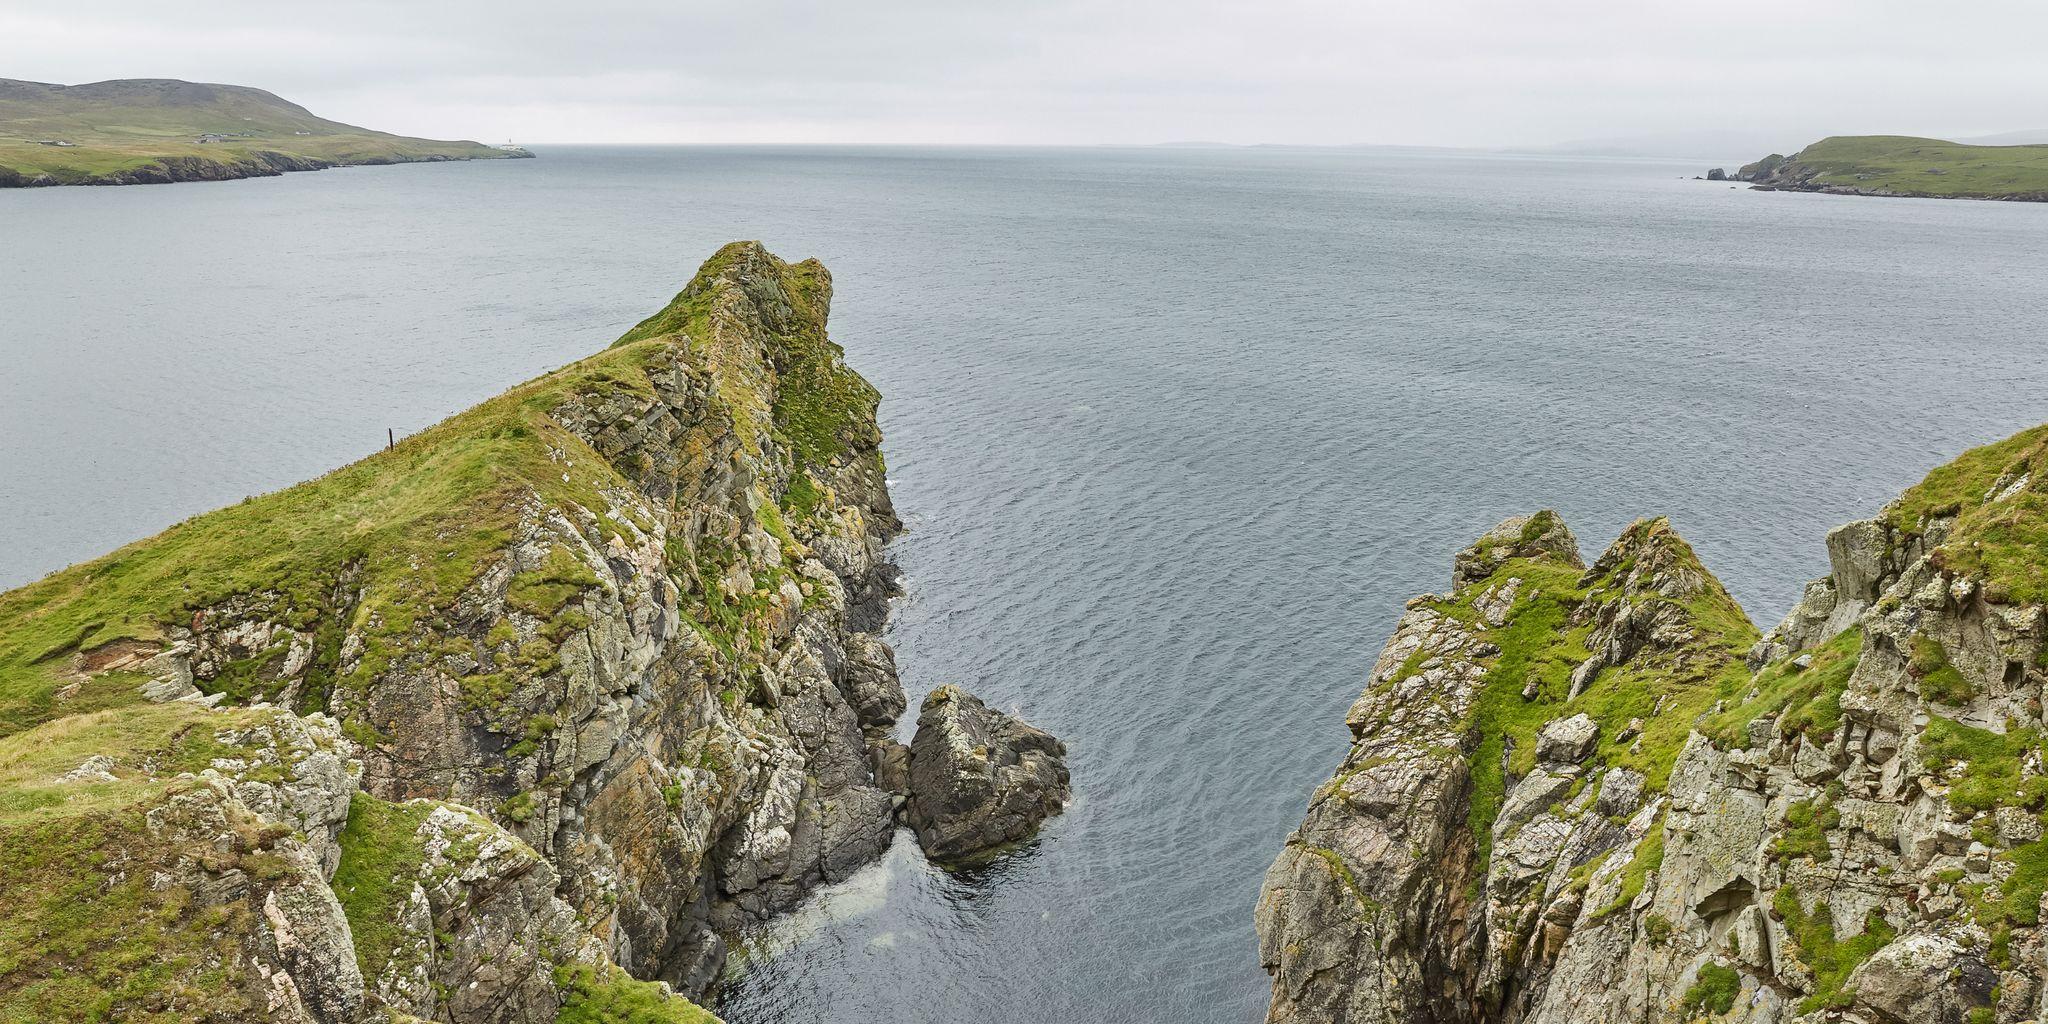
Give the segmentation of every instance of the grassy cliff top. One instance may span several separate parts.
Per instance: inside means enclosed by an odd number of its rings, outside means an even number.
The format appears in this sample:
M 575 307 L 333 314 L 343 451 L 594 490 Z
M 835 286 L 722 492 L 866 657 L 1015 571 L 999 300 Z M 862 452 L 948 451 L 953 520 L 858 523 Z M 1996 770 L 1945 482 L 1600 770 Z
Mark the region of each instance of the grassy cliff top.
M 27 180 L 45 174 L 63 183 L 84 182 L 181 159 L 225 163 L 268 152 L 329 165 L 402 162 L 438 159 L 484 159 L 523 155 L 468 141 L 442 141 L 399 136 L 328 120 L 268 92 L 254 88 L 154 79 L 120 80 L 72 86 L 0 79 L 0 170 L 10 170 Z
M 1813 143 L 1784 161 L 1782 176 L 1802 179 L 1810 186 L 1835 186 L 1862 191 L 1881 191 L 1914 196 L 1989 198 L 2048 195 L 2048 145 L 1978 146 L 1910 136 L 1834 136 Z
M 1954 518 L 1933 557 L 1944 569 L 1984 578 L 1988 596 L 2013 603 L 2048 602 L 2048 566 L 2039 555 L 2048 545 L 2048 424 L 1971 450 L 1931 472 L 1884 512 L 1887 524 L 1907 534 L 1920 534 L 1937 521 Z
M 793 454 L 796 467 L 831 461 L 849 441 L 877 440 L 873 417 L 877 396 L 824 333 L 830 276 L 816 263 L 785 264 L 753 241 L 728 245 L 710 260 L 668 307 L 605 351 L 532 380 L 349 466 L 296 486 L 193 518 L 149 538 L 0 596 L 0 737 L 51 718 L 139 701 L 140 672 L 98 671 L 93 654 L 127 640 L 152 645 L 229 598 L 254 596 L 296 629 L 334 628 L 337 580 L 355 572 L 346 626 L 370 643 L 365 671 L 375 671 L 377 644 L 442 615 L 465 588 L 504 554 L 530 501 L 588 508 L 616 533 L 625 531 L 606 496 L 635 486 L 553 415 L 571 399 L 619 392 L 651 396 L 650 363 L 671 353 L 707 374 L 723 414 L 758 453 L 765 444 Z M 61 702 L 57 692 L 78 684 Z
M 1589 569 L 1579 565 L 1576 552 L 1559 548 L 1521 551 L 1432 605 L 1437 612 L 1462 622 L 1500 651 L 1492 657 L 1468 724 L 1477 744 L 1466 757 L 1473 773 L 1469 821 L 1484 862 L 1491 844 L 1490 829 L 1506 796 L 1510 776 L 1521 777 L 1536 767 L 1537 736 L 1544 723 L 1583 712 L 1601 726 L 1594 762 L 1641 772 L 1652 787 L 1661 790 L 1693 726 L 1718 703 L 1741 693 L 1749 679 L 1742 657 L 1760 636 L 1743 611 L 1665 518 L 1634 522 Z M 1626 607 L 1658 624 L 1656 638 L 1619 664 L 1606 665 L 1575 695 L 1571 675 L 1605 647 L 1602 608 Z M 1496 623 L 1481 613 L 1481 603 L 1506 590 L 1516 580 L 1512 605 Z M 1545 511 L 1528 520 L 1562 533 L 1556 513 Z

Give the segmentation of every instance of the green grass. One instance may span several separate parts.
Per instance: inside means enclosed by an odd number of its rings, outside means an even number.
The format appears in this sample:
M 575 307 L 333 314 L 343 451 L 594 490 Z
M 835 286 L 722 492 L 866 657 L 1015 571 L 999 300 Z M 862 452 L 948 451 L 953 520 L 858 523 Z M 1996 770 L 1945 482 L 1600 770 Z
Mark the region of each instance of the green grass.
M 1833 854 L 1826 834 L 1840 825 L 1840 811 L 1834 807 L 1831 796 L 1824 795 L 1814 800 L 1800 801 L 1788 806 L 1786 813 L 1786 827 L 1775 840 L 1774 854 L 1779 858 L 1790 859 L 1803 857 L 1819 864 L 1828 864 Z
M 2040 904 L 2044 895 L 2048 895 L 2048 841 L 2036 840 L 1998 853 L 1998 859 L 2014 865 L 2013 873 L 1998 890 L 1986 890 L 1976 893 L 1973 902 L 1979 922 L 1995 929 L 2005 929 L 2008 941 L 2010 927 L 2034 927 L 2040 924 Z
M 1492 825 L 1505 798 L 1507 775 L 1523 776 L 1535 766 L 1536 736 L 1543 723 L 1583 711 L 1601 726 L 1601 742 L 1590 763 L 1641 771 L 1653 792 L 1662 788 L 1693 726 L 1718 702 L 1745 691 L 1750 679 L 1741 659 L 1759 635 L 1744 613 L 1664 520 L 1635 523 L 1622 540 L 1637 556 L 1594 576 L 1550 556 L 1511 559 L 1487 580 L 1467 586 L 1454 600 L 1439 602 L 1436 609 L 1477 629 L 1501 651 L 1488 669 L 1468 725 L 1477 742 L 1468 758 L 1472 782 L 1468 818 L 1482 867 L 1490 855 Z M 1569 624 L 1583 602 L 1614 598 L 1645 559 L 1665 572 L 1696 572 L 1705 584 L 1681 603 L 1647 591 L 1632 599 L 1641 607 L 1661 600 L 1674 605 L 1694 630 L 1694 640 L 1671 652 L 1644 652 L 1625 665 L 1604 669 L 1576 699 L 1570 698 L 1569 674 L 1592 653 L 1584 645 L 1591 626 Z M 1504 625 L 1488 628 L 1472 605 L 1478 596 L 1511 577 L 1524 580 Z M 1634 719 L 1644 722 L 1639 742 L 1621 738 Z M 1522 696 L 1533 680 L 1535 697 Z
M 773 332 L 752 335 L 761 319 L 740 306 L 742 292 L 725 274 L 748 249 L 737 243 L 719 252 L 675 302 L 602 353 L 538 378 L 327 476 L 188 520 L 158 535 L 0 596 L 0 737 L 74 711 L 136 703 L 138 676 L 79 678 L 77 656 L 120 640 L 155 642 L 231 597 L 262 594 L 260 615 L 314 635 L 318 652 L 304 690 L 315 707 L 333 689 L 361 689 L 401 658 L 448 652 L 413 650 L 419 637 L 448 637 L 455 598 L 503 556 L 533 495 L 550 507 L 610 508 L 603 492 L 633 485 L 550 414 L 571 398 L 620 390 L 650 396 L 649 362 L 676 352 L 707 369 L 735 430 L 750 421 L 756 442 L 780 431 L 770 404 L 809 408 L 808 384 L 824 380 L 853 403 L 825 436 L 838 444 L 875 441 L 873 390 L 843 365 L 839 348 L 824 337 L 822 268 L 765 260 L 796 308 Z M 514 578 L 509 603 L 548 621 L 544 634 L 552 644 L 583 623 L 572 599 L 596 579 L 580 560 L 558 548 L 539 569 Z M 553 669 L 551 651 L 490 651 L 497 671 L 463 680 L 464 698 L 496 728 L 520 732 L 535 708 L 491 718 L 520 678 Z M 713 587 L 697 587 L 696 625 L 737 653 L 780 577 L 771 569 L 755 593 L 728 600 Z M 794 459 L 786 494 L 773 494 L 774 480 L 758 481 L 763 528 L 784 537 L 805 531 L 826 501 L 803 468 L 821 464 Z M 200 684 L 242 700 L 272 695 L 279 645 Z M 738 552 L 736 547 L 694 552 L 672 543 L 674 569 L 701 582 L 717 578 Z M 337 653 L 342 635 L 353 632 L 365 640 L 353 673 L 341 674 Z M 838 458 L 850 450 L 812 436 L 804 458 Z M 762 347 L 786 375 L 779 383 L 763 378 Z M 56 692 L 76 681 L 78 695 L 60 702 Z M 700 428 L 708 433 L 725 429 L 715 414 Z M 353 733 L 389 723 L 350 723 Z
M 171 1022 L 252 1013 L 243 998 L 236 942 L 254 926 L 256 910 L 248 897 L 205 906 L 184 883 L 196 862 L 217 873 L 236 868 L 260 881 L 279 877 L 289 868 L 270 848 L 289 831 L 251 819 L 234 819 L 220 839 L 186 847 L 164 841 L 144 826 L 144 814 L 195 783 L 174 777 L 245 752 L 217 740 L 217 732 L 260 724 L 275 711 L 209 711 L 187 703 L 95 712 L 66 718 L 0 740 L 0 901 L 8 910 L 0 916 L 0 1022 Z M 115 781 L 56 783 L 56 778 L 95 754 L 113 758 Z
M 1874 911 L 1867 917 L 1862 931 L 1845 941 L 1836 938 L 1832 917 L 1824 901 L 1817 901 L 1810 910 L 1802 905 L 1796 892 L 1789 886 L 1777 890 L 1772 909 L 1783 923 L 1793 944 L 1793 953 L 1813 972 L 1814 988 L 1799 1005 L 1799 1013 L 1806 1014 L 1849 1006 L 1853 1001 L 1853 992 L 1844 992 L 1843 987 L 1855 968 L 1897 936 L 1897 930 Z
M 1593 915 L 1594 919 L 1602 918 L 1629 907 L 1641 893 L 1650 874 L 1660 869 L 1666 852 L 1663 814 L 1660 813 L 1649 832 L 1637 845 L 1628 864 L 1623 867 L 1622 887 L 1617 896 Z
M 632 979 L 616 967 L 601 969 L 577 964 L 558 968 L 555 973 L 556 984 L 567 996 L 555 1024 L 719 1024 L 716 1017 L 680 996 L 665 995 L 660 985 Z
M 1696 981 L 1682 997 L 1681 1010 L 1686 1015 L 1724 1015 L 1732 1010 L 1741 985 L 1741 975 L 1734 969 L 1717 964 L 1709 963 L 1701 966 L 1696 975 Z
M 417 139 L 364 129 L 318 117 L 267 92 L 240 87 L 146 80 L 117 81 L 55 90 L 37 84 L 0 80 L 0 185 L 47 176 L 66 184 L 86 183 L 148 168 L 174 167 L 188 162 L 223 168 L 264 166 L 266 153 L 329 165 L 388 163 L 438 159 L 495 159 L 518 155 L 474 142 Z M 222 141 L 199 143 L 201 134 L 233 136 Z M 64 147 L 41 145 L 47 140 L 73 143 Z
M 765 327 L 779 383 L 771 402 L 762 404 L 758 388 L 724 396 L 738 412 L 734 426 L 751 450 L 759 450 L 764 432 L 770 433 L 794 456 L 795 464 L 827 467 L 856 447 L 872 450 L 881 440 L 874 418 L 880 394 L 862 377 L 845 365 L 843 348 L 828 339 L 825 329 L 831 275 L 814 260 L 780 266 L 779 298 L 789 304 L 789 315 L 761 320 L 736 316 L 731 309 L 745 299 L 737 290 L 716 293 L 714 287 L 738 257 L 738 250 L 730 246 L 705 264 L 695 280 L 665 308 L 628 331 L 616 344 L 627 345 L 651 337 L 685 334 L 702 342 L 733 330 Z M 785 511 L 812 510 L 820 498 L 813 482 L 795 473 L 780 503 Z M 748 354 L 744 345 L 717 345 L 716 349 L 737 359 Z M 741 366 L 718 379 L 736 383 L 747 378 Z
M 2026 777 L 2022 768 L 2029 755 L 2048 754 L 2040 734 L 2030 729 L 2012 729 L 2002 735 L 1937 715 L 1931 716 L 1920 740 L 1925 768 L 1945 778 L 1956 766 L 1962 766 L 1961 775 L 1951 781 L 1948 798 L 1953 806 L 1969 812 L 1989 811 L 2001 806 L 2020 806 L 2038 810 L 2048 801 L 2048 777 Z
M 1934 519 L 1954 517 L 1954 525 L 1932 556 L 1938 566 L 1958 574 L 1978 576 L 1987 582 L 1987 597 L 2001 602 L 2017 604 L 2048 602 L 2048 560 L 2039 556 L 2048 546 L 2048 497 L 2043 497 L 2044 469 L 2048 469 L 2048 425 L 2028 429 L 2004 440 L 1976 448 L 1930 472 L 1922 482 L 1907 491 L 1887 514 L 1887 525 L 1907 534 L 1922 534 Z M 2026 485 L 1999 501 L 1992 492 L 2002 479 L 2007 490 L 2024 478 Z
M 437 623 L 461 591 L 497 560 L 512 539 L 526 495 L 538 494 L 550 504 L 605 509 L 600 489 L 626 485 L 604 460 L 547 415 L 572 393 L 590 388 L 647 388 L 643 364 L 663 343 L 654 341 L 601 354 L 518 388 L 325 477 L 185 521 L 159 535 L 0 596 L 0 736 L 66 712 L 51 696 L 68 679 L 72 655 L 124 639 L 158 641 L 172 625 L 190 624 L 195 612 L 239 595 L 271 594 L 269 617 L 307 631 L 336 616 L 364 635 L 368 648 L 352 680 L 316 679 L 316 685 L 359 685 L 388 666 L 400 638 L 420 622 Z M 576 454 L 568 470 L 548 458 L 550 447 Z M 337 588 L 345 570 L 361 572 L 356 588 Z
M 0 917 L 0 1020 L 10 1024 L 53 1022 L 174 1021 L 201 1019 L 207 1012 L 229 1014 L 249 1010 L 238 990 L 241 980 L 232 937 L 249 928 L 255 910 L 244 899 L 225 905 L 201 906 L 185 885 L 150 886 L 151 873 L 174 870 L 178 851 L 160 849 L 136 813 L 98 812 L 0 830 L 0 892 L 7 893 L 8 914 Z M 176 1012 L 150 1012 L 153 1000 L 170 1001 Z M 215 862 L 225 868 L 247 850 Z
M 1923 635 L 1915 635 L 1908 667 L 1911 675 L 1917 679 L 1923 696 L 1934 702 L 1953 706 L 1965 704 L 1977 695 L 1978 689 L 1949 662 L 1945 648 L 1937 641 Z
M 1755 694 L 1700 722 L 1699 730 L 1723 749 L 1745 749 L 1750 745 L 1749 724 L 1757 720 L 1775 716 L 1777 733 L 1786 737 L 1805 735 L 1818 738 L 1833 732 L 1841 720 L 1840 700 L 1859 661 L 1863 637 L 1860 627 L 1851 627 L 1809 653 L 1812 662 L 1803 670 L 1795 664 L 1796 655 L 1765 667 L 1750 685 Z
M 2000 807 L 2017 807 L 2038 815 L 2048 806 L 2048 778 L 2027 776 L 2023 766 L 2032 758 L 2048 756 L 2048 742 L 2035 730 L 2010 729 L 2003 735 L 1932 715 L 1921 739 L 1924 766 L 1945 779 L 1960 767 L 1960 774 L 1950 780 L 1948 799 L 1957 808 L 1974 813 L 1989 813 Z M 2048 840 L 2037 840 L 2000 851 L 1996 857 L 2013 865 L 2012 874 L 1998 887 L 1966 885 L 1961 889 L 1971 902 L 1977 920 L 1998 935 L 2005 935 L 2012 926 L 2031 927 L 2040 923 L 2039 908 L 2043 895 L 2048 893 Z M 1977 838 L 1995 846 L 1998 838 L 1987 827 L 1978 829 Z
M 1538 596 L 1518 601 L 1506 624 L 1487 632 L 1487 638 L 1502 650 L 1488 672 L 1473 713 L 1471 728 L 1481 739 L 1470 757 L 1471 791 L 1468 819 L 1483 864 L 1491 854 L 1492 826 L 1505 799 L 1507 775 L 1503 770 L 1503 754 L 1510 739 L 1516 744 L 1507 769 L 1521 775 L 1534 768 L 1535 736 L 1542 725 L 1557 715 L 1567 693 L 1569 672 L 1586 653 L 1561 631 L 1569 615 L 1568 602 L 1578 574 L 1572 567 L 1545 559 L 1510 561 L 1496 573 L 1495 579 L 1522 577 L 1524 592 L 1536 592 Z M 1532 676 L 1539 684 L 1538 700 L 1526 701 L 1520 694 Z M 1473 584 L 1473 593 L 1483 593 L 1488 584 Z
M 1800 177 L 1811 173 L 1813 184 L 1932 197 L 1993 198 L 2024 195 L 2048 197 L 2048 146 L 1974 146 L 1933 139 L 1902 136 L 1836 136 L 1818 141 L 1790 157 L 1788 163 Z
M 443 658 L 474 642 L 514 651 L 495 668 L 457 681 L 484 711 L 509 688 L 505 672 L 550 672 L 563 630 L 582 627 L 579 594 L 597 582 L 588 567 L 559 548 L 510 582 L 509 604 L 541 620 L 540 639 L 521 646 L 509 623 L 473 642 L 458 631 L 452 601 L 505 555 L 529 503 L 590 509 L 618 533 L 606 494 L 633 484 L 551 417 L 565 402 L 622 391 L 651 397 L 650 364 L 680 358 L 689 374 L 706 374 L 719 400 L 704 412 L 705 450 L 748 416 L 765 467 L 748 498 L 761 528 L 782 541 L 783 560 L 750 566 L 754 588 L 729 595 L 715 585 L 743 554 L 738 544 L 670 535 L 670 571 L 692 596 L 682 610 L 695 628 L 723 638 L 734 663 L 714 670 L 731 706 L 745 699 L 744 649 L 757 643 L 803 541 L 822 528 L 834 468 L 804 459 L 874 458 L 872 389 L 829 434 L 843 449 L 814 438 L 799 450 L 775 409 L 817 379 L 850 373 L 823 332 L 826 281 L 821 268 L 794 268 L 741 244 L 724 249 L 669 311 L 673 318 L 588 359 L 530 382 L 334 474 L 189 520 L 152 538 L 0 596 L 0 889 L 11 912 L 0 919 L 0 1020 L 159 1020 L 126 1001 L 139 991 L 168 992 L 233 1018 L 241 982 L 225 974 L 214 943 L 247 931 L 246 906 L 194 911 L 189 893 L 149 888 L 150 864 L 179 852 L 150 850 L 138 829 L 141 814 L 184 784 L 164 780 L 236 752 L 214 738 L 219 729 L 256 723 L 278 712 L 142 703 L 136 671 L 94 671 L 82 658 L 117 641 L 147 647 L 235 597 L 257 615 L 307 633 L 316 649 L 307 693 L 365 686 L 400 658 Z M 390 804 L 359 793 L 352 803 L 333 886 L 351 923 L 364 971 L 376 975 L 399 940 L 394 925 L 422 858 L 416 831 L 431 805 Z M 580 978 L 565 1021 L 709 1021 L 702 1011 L 621 976 Z M 259 652 L 200 684 L 253 699 L 276 686 L 276 649 Z M 758 284 L 801 297 L 765 319 L 737 303 L 735 282 L 713 279 L 745 257 Z M 262 878 L 280 869 L 264 844 L 278 837 L 258 823 L 233 851 L 194 852 Z M 549 707 L 499 717 L 516 750 L 535 751 L 559 725 Z M 116 782 L 56 784 L 53 779 L 100 752 L 115 758 Z M 365 640 L 360 666 L 345 675 L 336 653 L 346 633 Z M 351 736 L 374 740 L 374 723 L 343 721 Z M 675 335 L 675 324 L 695 324 L 704 334 Z M 129 865 L 111 882 L 102 866 Z M 705 750 L 705 766 L 725 763 Z
M 187 702 L 93 712 L 65 718 L 0 740 L 0 829 L 128 808 L 153 801 L 168 792 L 177 773 L 202 771 L 218 758 L 234 756 L 239 751 L 216 740 L 216 732 L 260 724 L 276 713 L 262 710 L 214 712 Z M 116 782 L 58 782 L 54 780 L 96 754 L 114 759 Z
M 400 937 L 398 916 L 410 896 L 426 853 L 417 832 L 435 805 L 424 802 L 393 804 L 359 791 L 352 798 L 346 825 L 339 838 L 341 859 L 330 884 L 349 922 L 359 963 L 366 979 L 377 978 L 395 951 Z
M 2000 807 L 2019 807 L 2038 815 L 2048 803 L 2048 779 L 2027 776 L 2022 766 L 2031 758 L 2048 754 L 2048 746 L 2038 732 L 2015 728 L 2002 735 L 1934 715 L 1922 737 L 1922 756 L 1927 769 L 1944 777 L 1960 766 L 1961 774 L 1951 780 L 1948 799 L 1955 807 L 1972 812 L 1991 812 Z M 2001 851 L 1997 857 L 2015 866 L 2001 887 L 1963 886 L 1979 922 L 1992 930 L 2039 924 L 2039 903 L 2048 889 L 2048 841 L 2038 840 Z M 1996 837 L 1982 828 L 1978 838 L 1995 845 Z

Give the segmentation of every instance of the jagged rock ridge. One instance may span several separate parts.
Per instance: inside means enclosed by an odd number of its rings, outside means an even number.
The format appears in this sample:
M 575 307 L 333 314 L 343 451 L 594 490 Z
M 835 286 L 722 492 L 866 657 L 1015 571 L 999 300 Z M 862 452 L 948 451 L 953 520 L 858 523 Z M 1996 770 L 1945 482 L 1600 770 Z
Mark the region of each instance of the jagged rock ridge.
M 1588 1024 L 1705 1020 L 1779 1024 L 1854 1021 L 1888 1024 L 2008 1024 L 2044 1016 L 2042 902 L 2048 884 L 2041 695 L 2048 637 L 2040 481 L 2048 427 L 1964 455 L 1870 520 L 1838 528 L 1827 538 L 1832 569 L 1770 635 L 1762 638 L 1664 520 L 1635 524 L 1587 570 L 1552 513 L 1504 524 L 1458 558 L 1452 592 L 1413 600 L 1349 717 L 1356 742 L 1268 873 L 1257 917 L 1275 1021 Z
M 825 336 L 831 277 L 815 261 L 786 265 L 753 242 L 716 254 L 672 303 L 605 352 L 535 380 L 335 474 L 186 522 L 161 535 L 0 597 L 0 881 L 12 919 L 0 927 L 0 1007 L 41 1019 L 357 1021 L 545 1022 L 575 1006 L 583 1021 L 636 1005 L 684 1021 L 700 1012 L 629 974 L 702 996 L 716 981 L 727 934 L 850 872 L 886 848 L 900 796 L 877 784 L 872 763 L 905 703 L 881 629 L 894 579 L 881 547 L 895 531 L 874 418 L 877 397 Z

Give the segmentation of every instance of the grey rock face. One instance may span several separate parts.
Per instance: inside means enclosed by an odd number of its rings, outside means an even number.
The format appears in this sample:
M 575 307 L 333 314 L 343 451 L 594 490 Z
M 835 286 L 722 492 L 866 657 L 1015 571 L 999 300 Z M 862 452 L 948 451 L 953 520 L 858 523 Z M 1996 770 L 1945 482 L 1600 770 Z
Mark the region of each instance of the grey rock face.
M 1772 634 L 1750 645 L 1713 580 L 1675 537 L 1639 523 L 1586 572 L 1551 622 L 1548 654 L 1517 634 L 1519 666 L 1548 661 L 1539 674 L 1506 676 L 1498 630 L 1513 628 L 1554 570 L 1507 571 L 1522 531 L 1503 525 L 1460 556 L 1454 593 L 1412 601 L 1347 719 L 1356 742 L 1269 870 L 1257 913 L 1261 961 L 1274 979 L 1269 1021 L 1363 1024 L 1677 1024 L 1703 1019 L 1761 1024 L 2016 1024 L 2048 1015 L 2048 941 L 2034 921 L 2043 809 L 2028 793 L 2045 776 L 2040 698 L 2048 676 L 2048 610 L 2005 598 L 2004 582 L 1964 568 L 1944 541 L 1959 515 L 1951 506 L 1902 531 L 1894 514 L 1836 529 L 1827 540 L 1832 570 Z M 1536 699 L 1559 709 L 1504 742 L 1486 729 Z M 2014 468 L 1978 500 L 1988 506 L 2026 492 L 2031 476 Z M 1482 774 L 1501 788 L 1476 818 Z M 1551 552 L 1559 570 L 1577 561 Z
M 1045 818 L 1060 811 L 1070 793 L 1069 773 L 1064 762 L 1065 746 L 1049 734 L 990 708 L 960 688 L 948 685 L 933 690 L 923 702 L 910 752 L 907 819 L 928 855 L 941 861 L 968 857 L 1029 836 Z
M 433 805 L 416 833 L 425 857 L 416 867 L 398 948 L 373 986 L 381 1005 L 397 1011 L 456 1024 L 551 1024 L 562 1003 L 552 972 L 562 963 L 605 964 L 605 950 L 571 908 L 556 895 L 557 875 L 535 850 L 473 811 L 449 805 Z
M 1989 1006 L 1999 976 L 1980 956 L 1972 954 L 1947 937 L 1920 933 L 1901 938 L 1884 947 L 1855 969 L 1847 983 L 1857 992 L 1858 1000 L 1886 1024 L 1963 1024 L 1972 1009 Z
M 1567 718 L 1554 720 L 1543 727 L 1539 733 L 1537 754 L 1538 762 L 1577 764 L 1591 755 L 1598 740 L 1599 726 L 1590 716 L 1580 713 Z
M 352 1024 L 365 1007 L 364 988 L 346 917 L 326 881 L 327 870 L 317 843 L 333 841 L 317 824 L 306 842 L 292 833 L 309 809 L 283 794 L 319 792 L 338 782 L 344 793 L 353 789 L 353 777 L 333 774 L 333 763 L 314 764 L 302 775 L 276 756 L 280 750 L 338 752 L 346 766 L 347 742 L 317 727 L 301 729 L 292 716 L 280 714 L 253 730 L 260 738 L 228 730 L 220 736 L 225 749 L 244 742 L 243 759 L 219 762 L 199 775 L 185 775 L 169 797 L 144 813 L 145 840 L 112 853 L 106 866 L 115 878 L 139 870 L 163 889 L 187 891 L 196 906 L 218 908 L 223 919 L 242 923 L 222 936 L 215 950 L 232 950 L 246 984 L 244 1003 L 262 1010 L 263 1019 L 298 1024 Z M 323 798 L 310 801 L 314 822 Z

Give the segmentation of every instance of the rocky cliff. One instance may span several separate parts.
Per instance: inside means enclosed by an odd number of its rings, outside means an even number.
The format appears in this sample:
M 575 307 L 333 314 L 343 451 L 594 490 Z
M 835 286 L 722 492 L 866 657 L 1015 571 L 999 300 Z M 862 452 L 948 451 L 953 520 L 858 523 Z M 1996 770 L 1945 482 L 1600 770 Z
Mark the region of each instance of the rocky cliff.
M 905 705 L 889 649 L 877 637 L 894 583 L 881 546 L 899 528 L 885 488 L 874 393 L 825 334 L 831 278 L 815 261 L 787 265 L 752 242 L 721 249 L 668 306 L 601 353 L 535 380 L 332 475 L 206 515 L 0 599 L 0 1020 L 569 1022 L 691 1020 L 705 1015 L 669 990 L 699 997 L 715 984 L 728 935 L 881 853 L 903 797 L 876 784 L 874 763 L 903 754 L 888 730 Z
M 1587 568 L 1571 534 L 1552 512 L 1505 522 L 1456 557 L 1450 591 L 1412 600 L 1348 718 L 1355 743 L 1269 871 L 1257 913 L 1261 960 L 1274 978 L 1271 1022 L 1607 1024 L 1703 1020 L 1774 1024 L 2004 1024 L 2048 1018 L 2048 946 L 2040 927 L 2048 875 L 2042 689 L 2048 673 L 2048 426 L 1972 452 L 1934 473 L 1872 519 L 1840 527 L 1826 538 L 1831 570 L 1769 636 L 1758 632 L 1665 520 L 1637 522 Z

